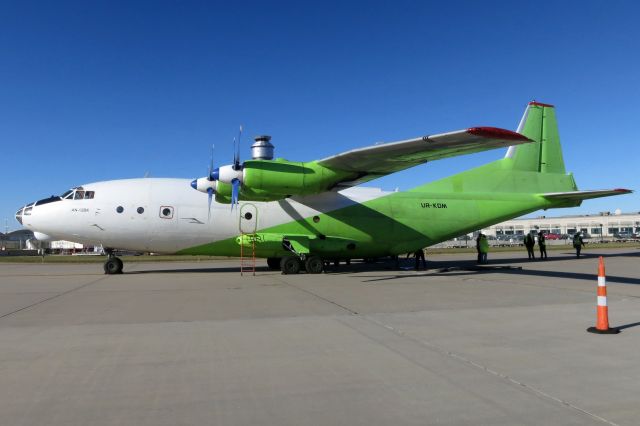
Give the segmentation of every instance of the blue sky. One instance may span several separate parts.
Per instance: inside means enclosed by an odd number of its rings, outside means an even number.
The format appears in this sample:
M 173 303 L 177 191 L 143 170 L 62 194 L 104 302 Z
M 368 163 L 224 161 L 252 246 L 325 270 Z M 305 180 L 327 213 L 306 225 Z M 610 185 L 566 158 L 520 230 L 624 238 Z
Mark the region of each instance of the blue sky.
M 278 156 L 304 162 L 370 144 L 484 125 L 515 129 L 528 100 L 555 103 L 567 169 L 573 172 L 580 189 L 625 188 L 640 189 L 638 134 L 640 78 L 640 27 L 636 22 L 640 9 L 636 2 L 569 1 L 540 3 L 450 1 L 446 2 L 188 2 L 60 2 L 4 2 L 0 8 L 0 133 L 3 173 L 0 182 L 0 219 L 8 218 L 9 230 L 19 228 L 12 214 L 23 204 L 92 181 L 145 176 L 194 178 L 205 175 L 212 142 L 218 166 L 232 161 L 232 141 L 242 123 L 247 136 L 271 134 Z M 431 163 L 372 182 L 372 186 L 402 190 L 499 158 L 503 149 Z M 584 202 L 581 208 L 556 210 L 545 214 L 556 215 L 616 210 L 640 211 L 639 194 Z M 241 156 L 248 159 L 250 140 L 246 136 Z

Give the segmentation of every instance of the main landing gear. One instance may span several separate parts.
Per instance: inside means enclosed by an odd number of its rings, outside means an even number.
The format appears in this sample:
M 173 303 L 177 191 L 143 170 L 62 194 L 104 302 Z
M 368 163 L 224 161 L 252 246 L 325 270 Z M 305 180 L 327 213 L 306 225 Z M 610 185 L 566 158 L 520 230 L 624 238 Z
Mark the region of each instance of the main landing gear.
M 105 250 L 108 257 L 104 264 L 104 270 L 105 274 L 121 274 L 123 269 L 123 264 L 122 260 L 115 256 L 112 250 Z
M 324 262 L 322 258 L 318 256 L 306 256 L 303 260 L 296 256 L 286 256 L 282 258 L 281 257 L 279 266 L 283 274 L 298 274 L 304 266 L 305 271 L 310 274 L 318 274 L 323 272 L 324 266 Z M 268 259 L 268 265 L 271 267 L 272 260 Z

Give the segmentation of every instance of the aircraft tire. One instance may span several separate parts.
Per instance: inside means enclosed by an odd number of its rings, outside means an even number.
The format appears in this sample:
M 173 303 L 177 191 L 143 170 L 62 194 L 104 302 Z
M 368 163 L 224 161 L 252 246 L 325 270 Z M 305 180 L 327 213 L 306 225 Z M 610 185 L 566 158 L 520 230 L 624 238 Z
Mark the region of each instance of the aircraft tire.
M 280 264 L 281 262 L 281 258 L 271 257 L 273 258 L 267 258 L 267 263 L 269 270 L 280 270 L 281 268 Z
M 300 272 L 301 266 L 301 261 L 296 257 L 288 256 L 282 258 L 280 264 L 282 274 L 296 274 Z
M 122 273 L 123 267 L 123 263 L 119 258 L 113 257 L 113 258 L 106 259 L 108 260 L 104 263 L 104 270 L 105 274 L 118 274 Z
M 305 264 L 305 270 L 310 274 L 318 274 L 323 272 L 324 266 L 324 262 L 321 257 L 315 256 L 311 256 L 306 259 Z

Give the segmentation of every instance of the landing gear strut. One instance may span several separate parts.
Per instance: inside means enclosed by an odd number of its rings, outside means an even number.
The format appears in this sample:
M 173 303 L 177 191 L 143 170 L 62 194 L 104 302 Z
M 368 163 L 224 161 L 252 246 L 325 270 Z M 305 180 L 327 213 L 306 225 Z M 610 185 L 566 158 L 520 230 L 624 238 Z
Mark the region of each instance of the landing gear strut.
M 121 274 L 123 269 L 123 264 L 122 260 L 115 256 L 111 250 L 106 251 L 108 257 L 104 264 L 104 270 L 105 274 Z

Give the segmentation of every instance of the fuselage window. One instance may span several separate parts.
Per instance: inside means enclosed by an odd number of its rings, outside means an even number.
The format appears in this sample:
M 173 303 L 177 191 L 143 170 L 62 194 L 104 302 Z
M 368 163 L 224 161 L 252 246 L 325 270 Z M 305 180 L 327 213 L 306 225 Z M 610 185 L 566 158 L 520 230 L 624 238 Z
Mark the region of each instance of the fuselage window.
M 247 220 L 251 220 L 252 218 L 252 213 L 248 212 L 246 214 L 245 212 L 244 218 Z
M 137 209 L 137 213 L 140 214 L 142 214 L 144 212 L 144 208 L 142 207 L 138 207 Z
M 77 200 L 85 199 L 84 198 L 84 191 L 79 191 L 78 189 L 75 193 L 74 199 Z
M 173 207 L 169 206 L 161 206 L 160 209 L 160 217 L 164 219 L 171 219 L 173 216 L 174 211 Z
M 117 213 L 122 213 L 124 210 L 125 209 L 121 206 L 118 206 L 116 209 Z

